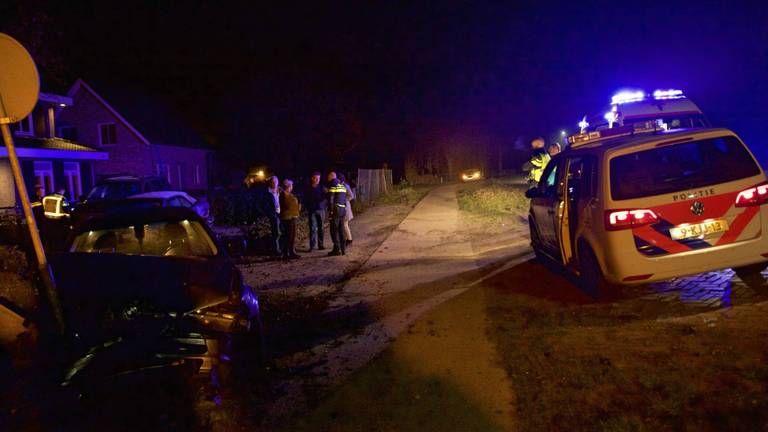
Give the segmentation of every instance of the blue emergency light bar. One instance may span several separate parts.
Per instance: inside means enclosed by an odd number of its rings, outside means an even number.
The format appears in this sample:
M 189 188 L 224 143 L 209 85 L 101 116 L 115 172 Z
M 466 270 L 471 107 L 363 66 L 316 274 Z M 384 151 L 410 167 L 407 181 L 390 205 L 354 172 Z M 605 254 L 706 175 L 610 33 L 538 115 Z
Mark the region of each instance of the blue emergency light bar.
M 646 96 L 643 91 L 622 91 L 612 96 L 611 103 L 613 105 L 628 103 L 632 102 L 636 102 L 644 100 Z
M 622 91 L 613 95 L 611 99 L 611 105 L 618 105 L 635 102 L 639 102 L 652 97 L 656 100 L 674 99 L 683 98 L 685 97 L 682 91 L 677 89 L 671 89 L 665 90 L 657 89 L 651 94 L 647 94 L 643 91 L 639 90 Z
M 655 90 L 653 94 L 654 99 L 660 100 L 667 99 L 674 99 L 683 98 L 684 96 L 682 90 L 671 89 L 669 90 Z

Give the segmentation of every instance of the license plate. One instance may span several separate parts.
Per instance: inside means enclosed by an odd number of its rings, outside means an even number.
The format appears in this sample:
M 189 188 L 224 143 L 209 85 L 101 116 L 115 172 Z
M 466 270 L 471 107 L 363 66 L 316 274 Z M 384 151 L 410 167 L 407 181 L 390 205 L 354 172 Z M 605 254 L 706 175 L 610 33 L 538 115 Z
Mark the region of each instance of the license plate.
M 715 220 L 696 224 L 686 224 L 677 226 L 670 229 L 670 234 L 672 239 L 677 240 L 696 237 L 705 236 L 726 231 L 729 229 L 728 224 L 726 220 Z

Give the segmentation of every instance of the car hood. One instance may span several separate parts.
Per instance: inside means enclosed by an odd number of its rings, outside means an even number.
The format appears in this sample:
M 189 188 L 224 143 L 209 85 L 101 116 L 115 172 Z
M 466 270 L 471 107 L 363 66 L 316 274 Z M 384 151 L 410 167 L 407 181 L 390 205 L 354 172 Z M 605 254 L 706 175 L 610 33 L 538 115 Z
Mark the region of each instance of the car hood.
M 51 256 L 53 273 L 68 320 L 83 321 L 97 319 L 105 314 L 121 314 L 129 307 L 137 305 L 160 312 L 173 312 L 182 313 L 227 299 L 236 268 L 226 257 L 167 257 L 88 253 L 64 253 Z

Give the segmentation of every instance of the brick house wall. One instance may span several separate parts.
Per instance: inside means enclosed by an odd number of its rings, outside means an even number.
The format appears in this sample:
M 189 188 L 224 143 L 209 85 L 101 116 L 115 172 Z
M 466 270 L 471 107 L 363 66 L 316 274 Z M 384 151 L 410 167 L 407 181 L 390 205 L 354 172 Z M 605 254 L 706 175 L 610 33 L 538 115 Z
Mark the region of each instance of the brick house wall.
M 74 106 L 60 111 L 57 117 L 57 123 L 59 127 L 66 126 L 76 127 L 78 142 L 109 152 L 109 161 L 100 161 L 94 164 L 94 172 L 97 178 L 108 175 L 122 173 L 143 176 L 155 174 L 151 146 L 147 144 L 121 121 L 106 107 L 89 92 L 82 90 L 73 95 Z M 101 145 L 99 129 L 100 124 L 115 123 L 117 143 L 103 146 Z
M 207 161 L 209 152 L 205 150 L 163 145 L 153 145 L 156 168 L 156 174 L 165 177 L 173 187 L 183 190 L 192 191 L 205 191 L 208 187 Z
M 74 99 L 73 106 L 60 110 L 56 118 L 58 127 L 75 127 L 78 141 L 109 153 L 109 160 L 94 162 L 94 171 L 97 178 L 115 174 L 126 174 L 138 176 L 160 176 L 167 179 L 175 189 L 197 192 L 207 191 L 209 185 L 208 168 L 211 153 L 208 149 L 156 144 L 146 138 L 153 131 L 143 131 L 135 129 L 129 118 L 125 118 L 104 100 L 82 81 L 78 81 L 68 95 Z M 101 145 L 100 124 L 113 123 L 116 127 L 116 144 Z

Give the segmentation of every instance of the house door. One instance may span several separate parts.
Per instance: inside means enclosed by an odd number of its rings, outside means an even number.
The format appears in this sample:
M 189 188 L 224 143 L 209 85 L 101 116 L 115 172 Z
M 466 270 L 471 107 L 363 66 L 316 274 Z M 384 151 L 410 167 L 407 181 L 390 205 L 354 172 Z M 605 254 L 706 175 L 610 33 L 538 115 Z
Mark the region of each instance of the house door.
M 80 164 L 77 162 L 64 162 L 64 175 L 67 182 L 67 189 L 66 191 L 70 201 L 76 201 L 82 194 L 82 184 L 80 170 Z
M 54 187 L 55 187 L 54 182 L 52 162 L 48 161 L 34 161 L 33 166 L 35 178 L 35 185 L 40 184 L 43 188 L 43 194 L 48 195 L 55 192 Z

